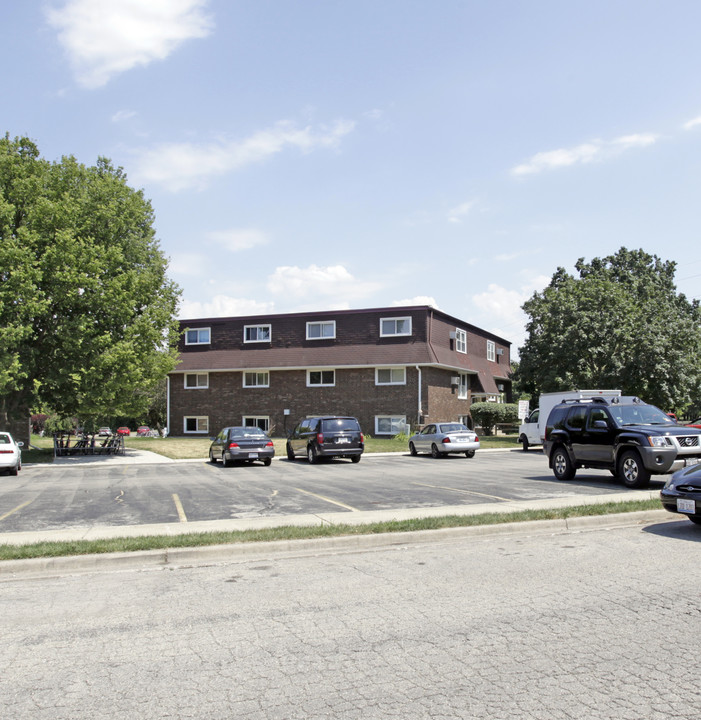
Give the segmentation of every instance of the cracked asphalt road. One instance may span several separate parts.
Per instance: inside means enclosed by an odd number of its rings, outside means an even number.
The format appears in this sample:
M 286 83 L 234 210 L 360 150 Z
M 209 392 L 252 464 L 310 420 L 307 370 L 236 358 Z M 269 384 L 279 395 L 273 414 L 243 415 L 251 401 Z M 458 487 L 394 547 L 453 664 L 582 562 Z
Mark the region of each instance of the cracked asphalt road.
M 362 552 L 322 552 L 312 557 L 263 556 L 209 566 L 33 578 L 19 576 L 0 582 L 2 629 L 0 703 L 4 718 L 42 720 L 192 718 L 254 720 L 513 718 L 554 719 L 697 719 L 699 712 L 699 671 L 701 531 L 690 523 L 672 518 L 654 525 L 546 535 L 519 534 L 457 539 Z

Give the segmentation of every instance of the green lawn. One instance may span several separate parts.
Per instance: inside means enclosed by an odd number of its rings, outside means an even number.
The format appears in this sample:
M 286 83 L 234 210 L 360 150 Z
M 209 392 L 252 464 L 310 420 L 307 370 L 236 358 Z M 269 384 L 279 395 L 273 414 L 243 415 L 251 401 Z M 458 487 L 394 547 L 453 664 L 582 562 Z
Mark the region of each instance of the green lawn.
M 124 439 L 126 446 L 150 451 L 172 459 L 189 459 L 206 458 L 211 440 L 207 438 L 178 437 L 156 438 L 132 436 Z M 53 441 L 51 437 L 41 437 L 34 435 L 31 442 L 32 447 L 24 449 L 22 455 L 23 464 L 53 462 Z M 387 439 L 367 437 L 365 448 L 366 453 L 391 452 L 408 452 L 407 438 L 400 439 L 392 438 Z M 517 435 L 502 435 L 500 436 L 480 436 L 481 448 L 518 448 Z M 276 455 L 285 456 L 285 438 L 273 438 Z

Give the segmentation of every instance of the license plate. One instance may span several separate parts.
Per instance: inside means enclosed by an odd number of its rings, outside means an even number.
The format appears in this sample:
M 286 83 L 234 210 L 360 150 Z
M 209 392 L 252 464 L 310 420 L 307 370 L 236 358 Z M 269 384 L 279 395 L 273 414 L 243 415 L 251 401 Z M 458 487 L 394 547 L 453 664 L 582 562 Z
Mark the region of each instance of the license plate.
M 695 502 L 694 500 L 678 498 L 677 501 L 677 508 L 678 512 L 685 513 L 694 514 L 696 513 Z
M 258 457 L 258 453 L 249 453 L 248 455 L 249 459 L 257 459 Z
M 348 444 L 350 443 L 350 439 L 345 437 L 340 437 L 336 439 L 336 443 L 339 444 Z

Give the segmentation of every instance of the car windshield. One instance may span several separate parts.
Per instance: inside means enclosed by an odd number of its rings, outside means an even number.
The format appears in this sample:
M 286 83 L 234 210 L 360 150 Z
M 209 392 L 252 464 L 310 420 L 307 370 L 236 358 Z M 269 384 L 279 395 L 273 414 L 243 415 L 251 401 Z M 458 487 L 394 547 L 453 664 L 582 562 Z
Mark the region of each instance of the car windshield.
M 674 425 L 675 421 L 655 406 L 642 404 L 640 405 L 613 405 L 609 408 L 612 416 L 619 426 L 637 425 Z
M 322 432 L 349 431 L 358 431 L 358 422 L 353 418 L 336 418 L 331 420 L 324 420 L 322 423 Z
M 458 423 L 453 423 L 449 424 L 443 424 L 439 425 L 439 431 L 443 433 L 451 433 L 467 431 L 467 427 L 462 424 Z

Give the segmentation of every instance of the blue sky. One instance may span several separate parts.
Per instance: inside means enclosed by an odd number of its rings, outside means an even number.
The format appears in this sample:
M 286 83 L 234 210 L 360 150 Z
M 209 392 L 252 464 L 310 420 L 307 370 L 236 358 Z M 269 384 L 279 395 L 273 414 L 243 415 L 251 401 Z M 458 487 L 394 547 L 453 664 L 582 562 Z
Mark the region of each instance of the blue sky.
M 51 0 L 20 3 L 2 0 L 3 45 L 2 133 L 30 136 L 50 161 L 68 154 L 89 165 L 104 155 L 126 170 L 131 186 L 142 188 L 155 209 L 157 235 L 170 262 L 170 275 L 183 288 L 182 318 L 374 307 L 425 302 L 522 345 L 526 319 L 519 306 L 561 266 L 572 272 L 577 259 L 605 256 L 625 245 L 677 262 L 677 287 L 691 298 L 701 296 L 701 42 L 701 4 L 696 0 L 532 0 Z

